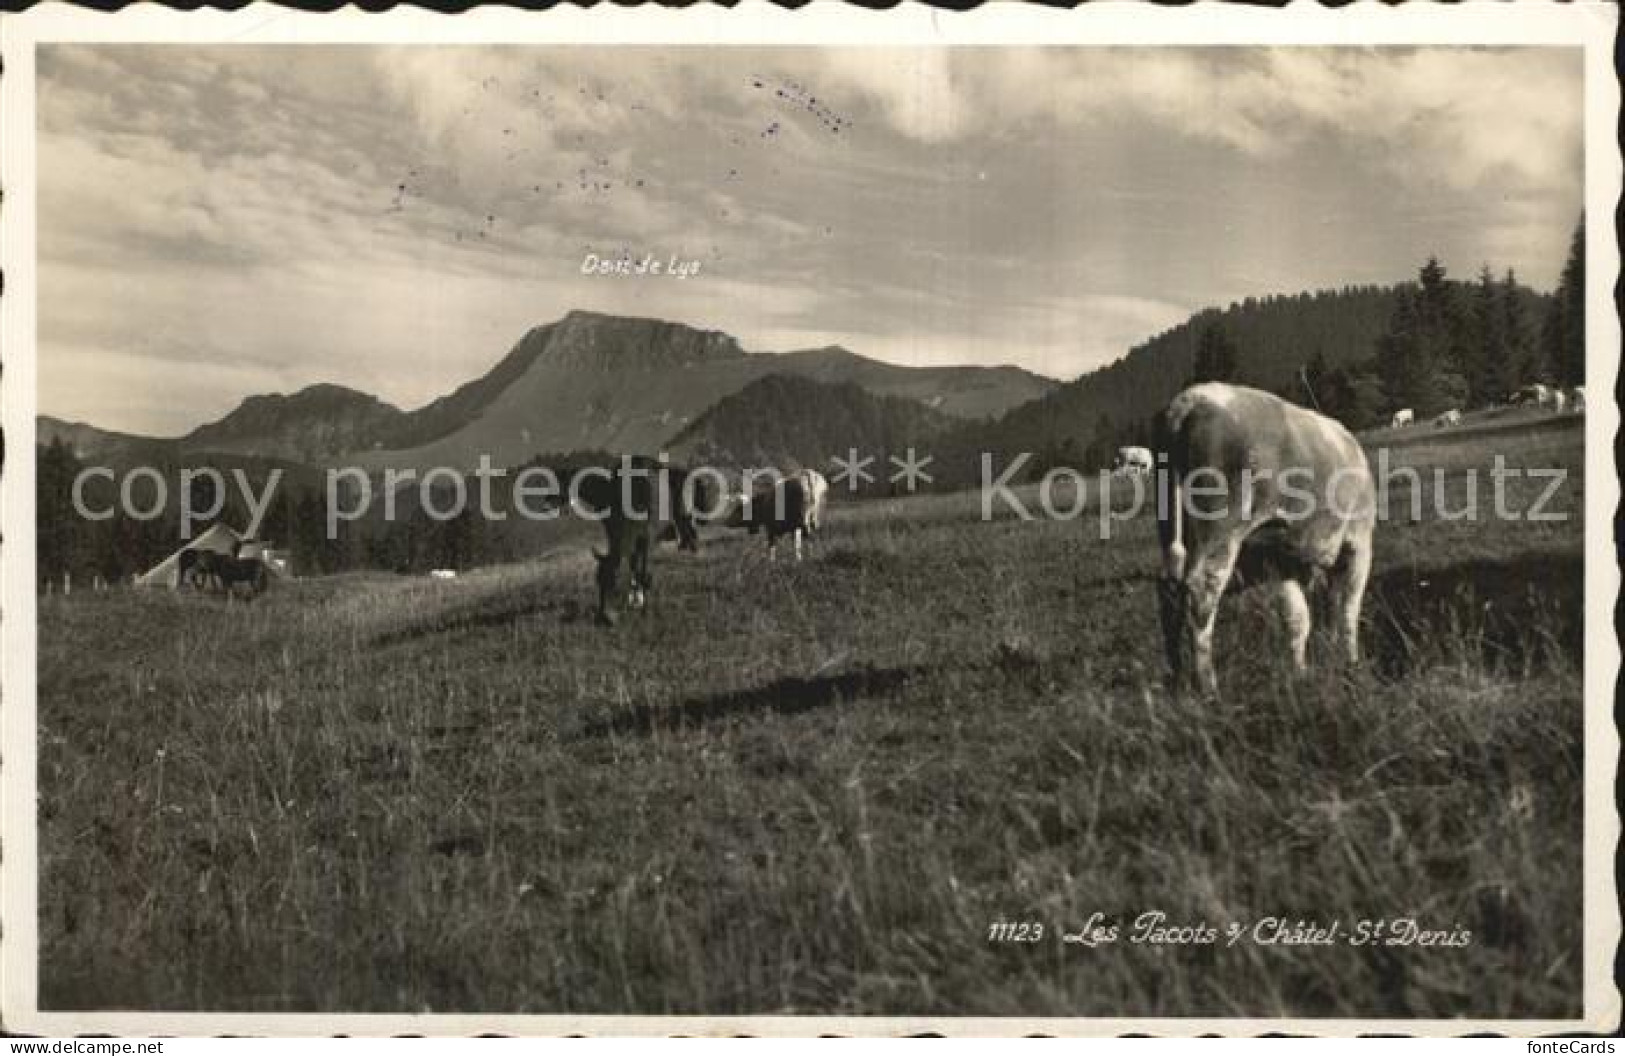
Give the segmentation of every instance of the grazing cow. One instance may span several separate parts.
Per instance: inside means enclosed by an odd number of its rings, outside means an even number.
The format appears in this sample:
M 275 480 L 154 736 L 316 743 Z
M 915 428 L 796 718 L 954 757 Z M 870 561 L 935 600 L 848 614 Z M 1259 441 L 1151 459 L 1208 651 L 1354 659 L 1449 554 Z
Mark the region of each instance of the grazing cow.
M 805 469 L 749 494 L 742 493 L 734 497 L 724 520 L 725 526 L 766 533 L 769 560 L 775 560 L 778 540 L 787 535 L 793 537 L 795 560 L 802 560 L 803 536 L 810 536 L 820 529 L 829 486 L 824 476 L 816 470 Z
M 432 569 L 429 574 L 432 579 L 441 580 L 452 580 L 456 579 L 458 574 L 455 569 Z
M 246 587 L 250 599 L 264 592 L 269 584 L 269 569 L 259 557 L 241 557 L 245 541 L 238 541 L 231 555 L 205 549 L 182 551 L 181 567 L 183 580 L 190 574 L 192 584 L 199 589 L 210 579 L 229 597 L 236 596 L 239 586 Z M 189 562 L 186 558 L 187 554 L 193 555 Z
M 1553 401 L 1553 390 L 1544 384 L 1538 383 L 1533 383 L 1521 387 L 1508 398 L 1508 403 L 1515 406 L 1532 405 L 1543 407 L 1551 405 Z
M 1113 473 L 1128 474 L 1149 474 L 1153 468 L 1153 457 L 1150 449 L 1138 446 L 1118 447 L 1112 466 Z
M 1396 429 L 1410 426 L 1414 424 L 1415 418 L 1414 410 L 1410 408 L 1405 408 L 1395 412 L 1391 420 L 1390 428 Z
M 1571 390 L 1569 403 L 1570 409 L 1573 413 L 1582 414 L 1586 412 L 1586 395 L 1584 386 L 1576 386 Z
M 615 624 L 614 602 L 619 592 L 623 567 L 629 577 L 624 605 L 631 610 L 644 609 L 652 582 L 649 557 L 658 541 L 676 537 L 680 550 L 697 551 L 699 543 L 693 504 L 702 502 L 683 469 L 642 458 L 627 461 L 613 471 L 586 471 L 576 484 L 581 506 L 604 526 L 608 550 L 604 553 L 593 552 L 597 562 L 598 622 L 607 626 Z
M 1358 660 L 1358 618 L 1370 566 L 1376 490 L 1363 449 L 1342 424 L 1259 390 L 1207 382 L 1182 391 L 1158 415 L 1154 424 L 1156 450 L 1168 457 L 1168 494 L 1157 515 L 1165 568 L 1159 590 L 1161 623 L 1175 689 L 1218 694 L 1212 655 L 1212 635 L 1219 601 L 1240 559 L 1247 579 L 1260 572 L 1277 581 L 1290 635 L 1294 664 L 1303 671 L 1312 619 L 1306 592 L 1318 573 L 1323 574 L 1348 660 Z
M 212 574 L 212 562 L 216 552 L 208 550 L 199 550 L 188 547 L 180 552 L 178 559 L 177 587 L 191 586 L 194 590 L 203 590 Z
M 1435 417 L 1433 423 L 1436 428 L 1444 428 L 1459 425 L 1462 420 L 1462 412 L 1458 409 L 1450 409 Z

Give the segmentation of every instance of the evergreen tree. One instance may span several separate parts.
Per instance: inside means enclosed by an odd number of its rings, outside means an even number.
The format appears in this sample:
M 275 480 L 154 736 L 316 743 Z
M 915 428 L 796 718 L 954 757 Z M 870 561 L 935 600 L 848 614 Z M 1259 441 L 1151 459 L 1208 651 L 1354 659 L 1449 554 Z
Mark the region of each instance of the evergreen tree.
M 1473 407 L 1502 402 L 1513 388 L 1513 371 L 1508 355 L 1507 327 L 1509 310 L 1504 303 L 1503 297 L 1515 298 L 1515 290 L 1510 288 L 1504 294 L 1487 264 L 1482 269 L 1474 294 L 1474 324 L 1479 350 L 1472 370 L 1468 372 L 1469 402 Z
M 1468 327 L 1465 323 L 1457 295 L 1457 286 L 1448 282 L 1445 269 L 1436 258 L 1430 258 L 1420 270 L 1418 287 L 1398 290 L 1388 328 L 1379 339 L 1375 360 L 1387 411 L 1411 407 L 1420 419 L 1462 402 L 1470 393 L 1465 368 L 1474 359 Z
M 1432 364 L 1426 359 L 1426 347 L 1419 336 L 1421 327 L 1418 308 L 1418 295 L 1410 290 L 1400 290 L 1396 296 L 1393 310 L 1387 330 L 1379 337 L 1376 358 L 1385 411 L 1413 408 L 1431 391 Z
M 1322 348 L 1317 348 L 1315 353 L 1300 373 L 1300 383 L 1301 395 L 1295 398 L 1295 402 L 1302 402 L 1327 414 L 1334 414 L 1326 408 L 1324 391 L 1331 369 Z
M 1583 214 L 1572 235 L 1569 255 L 1543 329 L 1543 341 L 1546 363 L 1551 379 L 1563 385 L 1583 384 L 1585 375 L 1585 228 Z
M 1194 358 L 1192 378 L 1193 383 L 1211 381 L 1227 382 L 1235 379 L 1238 365 L 1238 351 L 1221 324 L 1213 323 L 1205 328 L 1199 336 Z
M 37 574 L 42 582 L 59 583 L 64 572 L 73 570 L 81 561 L 82 521 L 72 505 L 72 486 L 79 470 L 79 463 L 68 446 L 58 436 L 38 454 L 36 472 Z
M 1524 304 L 1513 269 L 1508 269 L 1503 280 L 1501 298 L 1503 339 L 1505 343 L 1504 362 L 1504 382 L 1498 397 L 1504 399 L 1522 385 L 1535 380 L 1545 373 L 1538 343 L 1531 342 Z

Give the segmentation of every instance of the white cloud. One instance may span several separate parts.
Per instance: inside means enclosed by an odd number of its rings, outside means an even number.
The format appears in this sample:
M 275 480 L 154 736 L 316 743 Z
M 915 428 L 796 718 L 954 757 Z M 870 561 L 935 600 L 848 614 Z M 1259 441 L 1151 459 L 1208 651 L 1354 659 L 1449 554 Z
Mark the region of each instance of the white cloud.
M 412 407 L 487 369 L 526 328 L 577 308 L 663 317 L 727 331 L 763 351 L 832 343 L 900 362 L 1011 362 L 1063 378 L 1108 361 L 1197 308 L 1233 297 L 1407 276 L 1426 253 L 1444 253 L 1455 274 L 1511 263 L 1536 283 L 1559 265 L 1579 198 L 1579 64 L 1552 51 L 965 51 L 623 51 L 443 48 L 281 50 L 231 47 L 187 52 L 55 47 L 41 62 L 41 366 L 46 410 L 96 420 L 123 399 L 154 422 L 199 421 L 253 392 L 333 379 Z M 583 254 L 618 250 L 699 257 L 704 272 L 690 281 L 582 277 Z M 834 135 L 804 103 L 770 90 L 793 82 L 852 124 Z M 127 394 L 146 368 L 159 399 Z M 102 424 L 142 428 L 123 413 Z
M 1581 133 L 1579 52 L 1571 49 L 1385 49 L 1315 48 L 1231 49 L 1032 49 L 989 51 L 968 49 L 949 60 L 942 51 L 885 52 L 873 57 L 857 49 L 830 53 L 827 70 L 848 89 L 873 100 L 894 130 L 917 141 L 940 142 L 1030 125 L 1148 121 L 1191 138 L 1216 141 L 1255 155 L 1276 157 L 1298 148 L 1314 135 L 1328 133 L 1368 142 L 1382 162 L 1413 179 L 1438 179 L 1463 189 L 1505 176 L 1543 186 L 1570 173 Z
M 949 140 L 973 127 L 972 110 L 977 102 L 955 75 L 956 64 L 943 49 L 842 49 L 825 52 L 823 58 L 827 74 L 876 104 L 893 127 L 909 138 L 930 142 Z

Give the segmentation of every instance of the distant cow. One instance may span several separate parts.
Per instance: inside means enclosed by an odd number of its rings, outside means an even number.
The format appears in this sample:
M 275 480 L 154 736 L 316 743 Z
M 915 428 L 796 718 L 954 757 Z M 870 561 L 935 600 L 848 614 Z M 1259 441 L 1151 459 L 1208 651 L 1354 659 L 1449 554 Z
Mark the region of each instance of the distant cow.
M 1358 659 L 1357 631 L 1362 598 L 1370 569 L 1376 490 L 1364 451 L 1341 424 L 1260 390 L 1209 382 L 1181 391 L 1155 418 L 1155 448 L 1168 456 L 1169 492 L 1157 515 L 1165 568 L 1159 590 L 1160 616 L 1174 687 L 1218 694 L 1212 655 L 1212 636 L 1219 600 L 1240 560 L 1249 577 L 1262 571 L 1278 583 L 1296 667 L 1304 670 L 1312 619 L 1306 592 L 1317 572 L 1323 574 L 1347 658 Z
M 1462 422 L 1462 412 L 1458 409 L 1450 409 L 1435 417 L 1432 424 L 1439 429 L 1458 425 Z
M 803 536 L 810 537 L 820 529 L 829 486 L 825 477 L 816 470 L 805 469 L 748 494 L 742 493 L 735 497 L 724 519 L 725 526 L 765 533 L 770 561 L 775 559 L 778 540 L 787 535 L 792 536 L 796 560 L 802 560 Z
M 610 626 L 615 622 L 614 605 L 621 586 L 623 568 L 629 577 L 624 602 L 627 609 L 642 610 L 653 583 L 649 560 L 656 543 L 674 537 L 683 551 L 698 550 L 698 535 L 693 507 L 702 501 L 684 470 L 647 459 L 632 459 L 613 471 L 587 470 L 574 487 L 587 514 L 603 523 L 608 548 L 606 553 L 597 553 L 598 622 Z
M 1551 406 L 1554 401 L 1554 389 L 1542 383 L 1533 383 L 1521 387 L 1510 395 L 1507 402 L 1514 406 L 1530 405 L 1545 407 Z
M 203 590 L 213 576 L 212 567 L 212 558 L 216 555 L 214 551 L 195 549 L 189 547 L 180 551 L 178 558 L 178 574 L 176 582 L 178 587 L 190 586 L 197 590 Z M 209 555 L 209 559 L 203 559 L 203 555 Z
M 1390 427 L 1396 429 L 1410 426 L 1414 424 L 1415 418 L 1414 410 L 1410 408 L 1407 408 L 1396 411 L 1392 417 Z
M 458 574 L 455 569 L 432 569 L 429 574 L 432 579 L 441 580 L 452 580 L 456 579 Z
M 250 598 L 264 592 L 269 584 L 269 569 L 259 557 L 245 558 L 241 556 L 246 541 L 237 541 L 232 555 L 205 549 L 183 549 L 180 558 L 181 583 L 190 582 L 196 589 L 201 589 L 211 580 L 230 597 L 238 593 L 237 587 L 246 587 Z
M 1586 395 L 1584 386 L 1575 386 L 1570 392 L 1569 406 L 1572 413 L 1585 413 L 1586 407 Z
M 1566 393 L 1560 389 L 1555 388 L 1551 390 L 1550 406 L 1554 414 L 1564 414 L 1566 407 L 1568 398 Z
M 1132 474 L 1141 474 L 1150 473 L 1153 468 L 1153 455 L 1149 448 L 1135 446 L 1118 447 L 1112 466 L 1113 473 Z

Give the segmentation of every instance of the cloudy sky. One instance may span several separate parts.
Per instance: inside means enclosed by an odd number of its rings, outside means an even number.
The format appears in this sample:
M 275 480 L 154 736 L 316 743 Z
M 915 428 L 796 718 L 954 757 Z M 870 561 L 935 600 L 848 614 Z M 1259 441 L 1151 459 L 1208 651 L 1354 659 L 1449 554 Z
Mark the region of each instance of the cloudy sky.
M 1429 253 L 1465 277 L 1485 261 L 1552 288 L 1581 202 L 1582 82 L 1577 50 L 1168 49 L 914 50 L 50 45 L 39 49 L 40 410 L 121 430 L 171 436 L 228 411 L 244 396 L 332 380 L 411 409 L 485 371 L 528 328 L 576 308 L 661 317 L 730 332 L 755 351 L 833 344 L 899 363 L 1011 363 L 1064 379 L 1101 365 L 1198 309 L 1256 295 L 1408 278 Z M 699 262 L 691 277 L 582 275 L 587 255 Z

